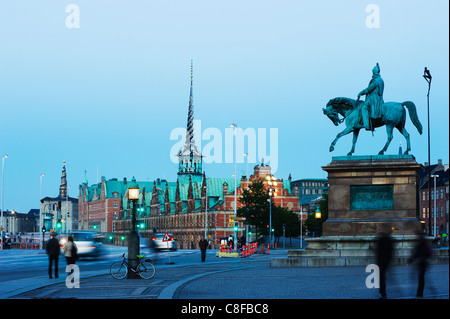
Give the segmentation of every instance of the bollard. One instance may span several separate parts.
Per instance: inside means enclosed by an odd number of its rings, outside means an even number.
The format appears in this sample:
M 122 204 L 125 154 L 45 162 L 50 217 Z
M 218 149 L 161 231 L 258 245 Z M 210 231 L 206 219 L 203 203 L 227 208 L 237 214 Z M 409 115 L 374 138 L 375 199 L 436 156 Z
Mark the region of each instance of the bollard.
M 277 249 L 277 242 L 275 242 L 275 248 L 273 249 Z
M 267 244 L 267 254 L 269 254 L 269 244 Z

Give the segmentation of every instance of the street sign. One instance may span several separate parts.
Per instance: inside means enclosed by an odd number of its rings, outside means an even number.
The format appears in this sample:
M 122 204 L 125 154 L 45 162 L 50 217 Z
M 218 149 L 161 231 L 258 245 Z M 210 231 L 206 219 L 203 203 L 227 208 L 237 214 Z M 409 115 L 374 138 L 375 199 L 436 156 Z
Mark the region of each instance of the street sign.
M 167 232 L 164 234 L 164 236 L 162 240 L 163 242 L 167 242 L 171 241 L 171 238 Z
M 244 221 L 247 219 L 244 217 L 235 217 L 235 220 L 238 221 Z

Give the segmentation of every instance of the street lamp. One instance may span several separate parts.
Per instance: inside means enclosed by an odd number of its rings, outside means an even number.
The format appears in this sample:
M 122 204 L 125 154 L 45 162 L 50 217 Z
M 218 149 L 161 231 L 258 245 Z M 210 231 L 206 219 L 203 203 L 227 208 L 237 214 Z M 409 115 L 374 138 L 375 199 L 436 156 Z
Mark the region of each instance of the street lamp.
M 134 177 L 133 177 L 128 187 L 128 198 L 132 204 L 132 223 L 128 241 L 128 254 L 129 268 L 137 269 L 136 268 L 138 264 L 137 255 L 139 255 L 140 250 L 139 243 L 139 236 L 136 229 L 136 210 L 137 202 L 139 199 L 139 187 Z M 135 279 L 140 277 L 137 274 L 129 269 L 127 278 Z
M 277 196 L 276 189 L 277 184 L 276 179 L 276 177 L 272 175 L 267 175 L 266 178 L 268 186 L 269 202 L 270 203 L 269 208 L 269 236 L 270 246 L 273 247 L 272 236 L 272 196 Z
M 44 246 L 43 243 L 44 239 L 44 237 L 43 239 L 44 234 L 42 231 L 43 226 L 42 213 L 41 206 L 40 204 L 39 215 L 39 227 L 38 229 L 40 233 L 40 239 L 41 237 L 40 244 L 40 245 L 43 250 Z M 43 173 L 41 174 L 40 175 L 40 201 L 42 198 L 42 178 L 46 175 Z
M 432 77 L 427 67 L 425 67 L 423 76 L 427 82 L 428 83 L 427 104 L 428 129 L 428 196 L 429 212 L 431 212 L 431 197 L 430 199 L 431 191 L 430 185 L 431 175 L 431 171 L 430 150 L 430 120 L 429 103 L 429 99 L 431 84 Z M 429 213 L 429 233 L 431 236 L 431 216 Z
M 207 227 L 208 223 L 207 219 L 208 209 L 208 200 L 207 189 L 206 185 L 203 187 L 205 191 L 205 224 L 204 237 L 206 240 L 207 236 Z
M 436 232 L 437 234 L 436 227 L 437 229 L 436 220 L 436 214 L 437 216 L 436 207 L 436 196 L 437 198 L 436 189 L 436 177 L 437 179 L 438 175 L 431 175 L 432 178 L 434 178 L 434 196 L 434 215 L 433 232 L 433 236 L 436 237 Z M 430 226 L 431 228 L 431 223 Z
M 0 211 L 1 215 L 0 234 L 0 238 L 1 246 L 0 250 L 3 250 L 3 229 L 4 225 L 3 220 L 3 194 L 4 176 L 4 160 L 9 156 L 7 155 L 3 155 L 2 160 L 2 172 L 1 191 L 1 198 Z
M 246 181 L 247 183 L 246 188 L 248 192 L 249 186 L 249 154 L 247 153 L 242 154 L 246 157 L 247 161 Z M 249 237 L 249 225 L 250 224 L 246 223 L 246 245 L 248 245 L 250 240 Z
M 319 231 L 320 229 L 319 224 L 319 220 L 320 220 L 322 216 L 321 217 L 321 212 L 319 208 L 318 206 L 315 213 L 315 216 L 317 224 L 317 234 L 319 238 Z
M 234 129 L 235 150 L 234 152 L 235 156 L 234 160 L 235 164 L 234 175 L 235 180 L 234 199 L 234 218 L 238 217 L 237 216 L 237 147 L 236 132 L 237 124 L 233 123 L 229 125 Z M 235 230 L 234 243 L 235 247 L 233 247 L 234 250 L 236 246 L 237 248 L 237 230 Z

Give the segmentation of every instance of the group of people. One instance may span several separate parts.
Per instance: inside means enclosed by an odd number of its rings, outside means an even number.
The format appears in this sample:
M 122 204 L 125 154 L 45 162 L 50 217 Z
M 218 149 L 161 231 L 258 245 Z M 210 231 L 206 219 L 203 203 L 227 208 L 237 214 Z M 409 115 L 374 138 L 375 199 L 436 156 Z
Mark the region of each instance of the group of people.
M 381 230 L 377 238 L 377 264 L 379 268 L 379 291 L 382 299 L 387 299 L 386 288 L 386 273 L 391 263 L 394 251 L 394 242 L 390 234 L 390 230 L 385 225 Z M 432 250 L 425 237 L 425 233 L 419 232 L 417 234 L 417 241 L 412 254 L 406 266 L 408 268 L 411 263 L 416 263 L 418 272 L 418 285 L 416 295 L 416 297 L 421 298 L 423 297 L 425 282 L 425 274 L 428 266 L 429 260 L 432 255 Z
M 55 278 L 58 278 L 58 264 L 60 252 L 60 244 L 58 239 L 56 238 L 58 234 L 54 232 L 49 236 L 51 236 L 50 240 L 47 242 L 46 249 L 47 254 L 49 258 L 49 265 L 48 269 L 49 279 L 53 278 L 52 274 L 53 264 L 54 266 L 54 272 Z M 77 258 L 77 253 L 78 249 L 74 241 L 72 236 L 68 236 L 67 241 L 65 244 L 63 252 L 66 259 L 67 265 L 74 264 Z

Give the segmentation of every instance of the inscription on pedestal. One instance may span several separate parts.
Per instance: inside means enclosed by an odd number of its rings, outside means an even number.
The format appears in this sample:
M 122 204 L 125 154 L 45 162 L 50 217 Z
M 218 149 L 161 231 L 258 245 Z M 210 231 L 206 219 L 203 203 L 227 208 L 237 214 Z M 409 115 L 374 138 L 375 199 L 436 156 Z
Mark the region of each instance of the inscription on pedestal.
M 394 198 L 393 185 L 367 185 L 361 186 L 350 186 L 350 209 L 354 211 L 363 210 L 394 210 Z

